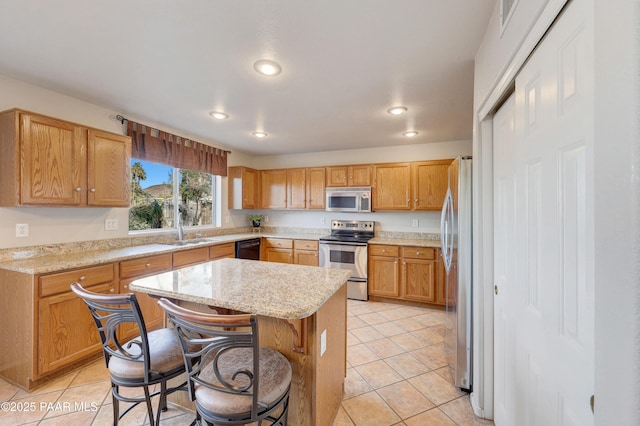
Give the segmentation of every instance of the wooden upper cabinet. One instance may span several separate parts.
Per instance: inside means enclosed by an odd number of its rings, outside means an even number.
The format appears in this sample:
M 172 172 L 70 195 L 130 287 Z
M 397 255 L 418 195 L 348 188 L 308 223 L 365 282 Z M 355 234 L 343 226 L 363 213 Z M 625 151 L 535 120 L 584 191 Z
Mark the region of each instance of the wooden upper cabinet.
M 81 205 L 86 203 L 87 196 L 86 183 L 86 130 L 79 126 L 59 120 L 28 114 L 20 114 L 20 149 L 22 154 L 20 168 L 20 204 L 46 204 Z
M 306 198 L 307 200 L 306 209 L 314 209 L 325 210 L 325 189 L 326 183 L 325 175 L 326 177 L 325 168 L 320 167 L 318 168 L 307 168 L 307 178 L 306 189 L 307 193 Z
M 0 189 L 0 206 L 40 205 L 129 207 L 130 202 L 130 161 L 131 145 L 130 138 L 84 127 L 76 124 L 19 110 L 12 110 L 0 114 L 0 181 L 4 182 Z
M 287 208 L 287 169 L 278 169 L 276 170 L 265 170 L 260 172 L 261 179 L 261 208 L 266 209 L 283 209 Z
M 245 167 L 237 166 L 228 168 L 228 209 L 257 209 L 259 206 L 259 171 Z
M 415 210 L 441 210 L 448 186 L 448 169 L 452 160 L 438 160 L 436 161 L 431 161 L 412 163 L 412 183 L 413 203 L 412 208 Z
M 306 169 L 304 168 L 286 169 L 287 183 L 287 198 L 286 207 L 290 209 L 306 209 Z
M 129 207 L 130 203 L 130 192 L 131 184 L 130 171 L 131 141 L 129 137 L 96 130 L 88 129 L 87 170 L 88 195 L 87 204 L 93 206 Z
M 371 186 L 371 166 L 367 164 L 362 165 L 336 166 L 326 167 L 327 179 L 327 187 L 361 186 Z
M 411 206 L 410 199 L 411 163 L 391 163 L 387 164 L 378 164 L 374 165 L 373 203 L 372 206 L 374 210 L 410 210 Z

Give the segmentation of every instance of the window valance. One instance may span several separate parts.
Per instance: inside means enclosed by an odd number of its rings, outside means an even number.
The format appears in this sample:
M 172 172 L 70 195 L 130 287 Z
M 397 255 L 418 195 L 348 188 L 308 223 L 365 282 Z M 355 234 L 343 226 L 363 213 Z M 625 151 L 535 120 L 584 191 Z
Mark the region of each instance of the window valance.
M 126 132 L 132 139 L 132 157 L 135 158 L 178 168 L 196 170 L 214 175 L 227 176 L 227 156 L 229 152 L 221 149 L 185 138 L 132 121 L 122 117 L 118 116 L 122 123 L 126 123 Z

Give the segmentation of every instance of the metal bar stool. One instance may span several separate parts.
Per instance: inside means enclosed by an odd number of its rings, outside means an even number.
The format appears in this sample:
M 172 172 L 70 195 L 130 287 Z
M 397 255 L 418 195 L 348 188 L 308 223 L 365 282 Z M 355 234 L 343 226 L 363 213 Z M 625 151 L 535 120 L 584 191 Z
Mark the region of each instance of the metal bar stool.
M 163 298 L 158 303 L 165 311 L 178 333 L 182 345 L 191 401 L 195 401 L 197 414 L 196 421 L 199 425 L 203 418 L 207 425 L 236 425 L 254 423 L 261 425 L 266 421 L 271 425 L 287 425 L 289 395 L 292 373 L 291 365 L 285 356 L 273 349 L 259 346 L 257 316 L 248 314 L 238 315 L 222 315 L 202 313 L 185 309 Z
M 78 283 L 71 283 L 71 290 L 86 303 L 97 327 L 101 339 L 106 365 L 110 373 L 113 407 L 114 426 L 128 412 L 142 402 L 146 403 L 150 426 L 159 425 L 161 411 L 166 411 L 167 407 L 166 396 L 177 390 L 186 390 L 186 382 L 178 386 L 167 389 L 167 381 L 180 375 L 185 372 L 180 342 L 174 328 L 164 328 L 147 333 L 140 307 L 134 294 L 104 294 L 87 291 Z M 139 330 L 140 335 L 122 345 L 118 337 L 118 326 L 124 323 L 135 323 Z M 145 397 L 127 397 L 120 394 L 119 387 L 143 387 Z M 159 395 L 158 409 L 155 419 L 150 398 Z M 119 401 L 134 403 L 119 414 Z M 150 392 L 150 387 L 160 383 L 160 390 L 153 393 Z

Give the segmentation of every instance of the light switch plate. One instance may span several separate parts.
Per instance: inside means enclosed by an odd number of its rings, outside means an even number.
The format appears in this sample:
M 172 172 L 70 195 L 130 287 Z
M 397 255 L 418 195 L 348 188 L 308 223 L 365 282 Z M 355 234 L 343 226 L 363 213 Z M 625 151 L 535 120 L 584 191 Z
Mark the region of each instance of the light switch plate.
M 108 231 L 113 231 L 118 229 L 118 220 L 116 219 L 106 219 L 105 222 L 104 229 Z

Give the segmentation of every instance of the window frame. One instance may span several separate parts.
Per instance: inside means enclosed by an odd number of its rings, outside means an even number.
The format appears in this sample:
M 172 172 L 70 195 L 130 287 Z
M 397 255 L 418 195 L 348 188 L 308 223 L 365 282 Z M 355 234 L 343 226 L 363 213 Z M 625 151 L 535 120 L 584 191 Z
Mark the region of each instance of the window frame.
M 171 173 L 172 186 L 173 213 L 173 227 L 152 228 L 135 230 L 130 229 L 130 218 L 128 224 L 128 234 L 136 234 L 169 231 L 176 231 L 180 222 L 180 206 L 182 202 L 180 195 L 181 170 L 190 170 L 195 172 L 207 174 L 211 176 L 211 198 L 212 202 L 211 215 L 211 223 L 202 225 L 183 225 L 184 229 L 196 229 L 217 228 L 221 227 L 221 191 L 221 176 L 216 175 L 192 169 L 184 169 L 137 158 L 131 156 L 129 168 L 136 162 L 145 163 L 151 163 L 166 167 Z M 132 207 L 131 202 L 133 198 L 133 193 L 132 191 L 129 209 Z

